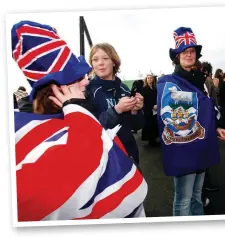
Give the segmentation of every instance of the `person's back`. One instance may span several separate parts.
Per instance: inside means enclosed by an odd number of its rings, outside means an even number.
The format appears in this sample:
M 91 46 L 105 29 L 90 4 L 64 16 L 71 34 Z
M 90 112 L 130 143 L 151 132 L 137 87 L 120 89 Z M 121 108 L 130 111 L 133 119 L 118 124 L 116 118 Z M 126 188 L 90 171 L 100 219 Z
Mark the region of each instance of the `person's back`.
M 52 42 L 56 38 L 64 44 L 55 52 L 47 52 L 44 56 L 44 63 L 31 54 L 30 59 L 29 69 L 35 77 L 27 79 L 32 88 L 29 98 L 33 106 L 33 113 L 19 112 L 14 112 L 16 147 L 16 167 L 18 215 L 18 221 L 74 220 L 79 219 L 115 218 L 136 217 L 144 217 L 143 201 L 147 193 L 147 185 L 143 177 L 134 164 L 128 157 L 123 145 L 116 135 L 121 126 L 105 130 L 85 105 L 87 101 L 84 94 L 85 88 L 89 82 L 85 75 L 89 73 L 91 69 L 83 57 L 77 58 L 59 37 L 55 29 L 49 26 L 33 22 L 25 21 L 14 25 L 12 32 L 12 47 L 14 60 L 29 53 L 30 45 L 43 46 L 49 38 L 44 37 L 40 42 L 35 35 L 28 37 L 23 45 L 23 51 L 18 50 L 25 36 L 20 34 L 21 30 L 29 29 L 36 26 L 41 32 L 52 36 Z M 60 49 L 63 53 L 65 48 L 70 58 L 65 59 L 64 68 L 60 67 L 60 71 L 48 73 L 37 80 L 35 72 L 46 70 L 60 57 Z M 26 68 L 21 68 L 26 77 Z M 34 67 L 32 72 L 32 62 Z

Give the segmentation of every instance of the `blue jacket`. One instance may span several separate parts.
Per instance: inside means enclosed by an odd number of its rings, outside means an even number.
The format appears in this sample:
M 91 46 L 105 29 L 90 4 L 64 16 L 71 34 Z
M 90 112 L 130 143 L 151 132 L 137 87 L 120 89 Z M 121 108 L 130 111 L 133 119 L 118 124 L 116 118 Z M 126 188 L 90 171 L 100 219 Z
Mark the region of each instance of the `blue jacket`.
M 118 133 L 118 136 L 122 142 L 127 151 L 128 155 L 133 157 L 136 163 L 139 163 L 139 154 L 137 145 L 134 137 L 131 130 L 137 130 L 141 129 L 144 125 L 144 118 L 142 110 L 138 111 L 137 115 L 133 115 L 129 112 L 127 112 L 120 114 L 117 113 L 114 107 L 118 102 L 120 98 L 130 95 L 130 91 L 128 87 L 124 84 L 121 81 L 117 76 L 114 81 L 110 80 L 104 80 L 96 76 L 94 79 L 92 79 L 86 89 L 87 98 L 91 100 L 96 109 L 96 116 L 102 125 L 106 128 L 112 128 L 119 124 L 122 126 Z
M 158 93 L 157 98 L 157 110 L 161 142 L 162 142 L 163 162 L 165 174 L 169 176 L 176 176 L 183 175 L 207 168 L 218 163 L 219 161 L 219 147 L 216 129 L 216 115 L 212 99 L 207 96 L 201 91 L 186 80 L 176 75 L 172 74 L 161 77 L 157 84 L 157 89 Z

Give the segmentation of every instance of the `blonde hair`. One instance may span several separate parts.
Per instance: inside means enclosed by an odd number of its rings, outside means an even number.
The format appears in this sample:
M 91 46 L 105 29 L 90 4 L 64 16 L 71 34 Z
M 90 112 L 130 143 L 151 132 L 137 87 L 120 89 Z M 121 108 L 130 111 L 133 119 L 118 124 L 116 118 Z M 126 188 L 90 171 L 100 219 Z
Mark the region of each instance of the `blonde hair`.
M 97 49 L 100 49 L 104 51 L 109 57 L 113 62 L 116 65 L 113 68 L 113 73 L 114 75 L 118 73 L 120 68 L 121 62 L 120 58 L 113 46 L 107 43 L 99 43 L 101 44 L 97 44 L 92 47 L 90 53 L 89 58 L 89 62 L 93 68 L 92 61 L 93 55 L 96 53 Z
M 150 74 L 147 74 L 147 75 L 144 80 L 144 87 L 147 86 L 148 86 L 147 79 L 149 76 L 153 79 L 152 85 L 153 87 L 156 86 L 156 81 L 154 76 Z

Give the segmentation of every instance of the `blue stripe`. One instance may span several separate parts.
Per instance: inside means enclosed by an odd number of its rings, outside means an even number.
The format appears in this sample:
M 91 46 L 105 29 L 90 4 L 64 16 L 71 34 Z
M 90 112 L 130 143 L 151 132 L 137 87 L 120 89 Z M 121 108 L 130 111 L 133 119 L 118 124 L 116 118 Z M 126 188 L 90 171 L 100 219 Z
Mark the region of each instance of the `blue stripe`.
M 64 113 L 58 114 L 49 114 L 47 115 L 37 114 L 22 112 L 14 112 L 15 126 L 15 132 L 16 132 L 21 128 L 30 122 L 34 120 L 40 120 L 40 121 L 49 119 L 54 118 L 62 119 L 64 115 L 62 114 Z
M 63 130 L 65 131 L 62 131 L 51 137 L 47 140 L 45 141 L 47 142 L 56 141 L 60 139 L 63 135 L 67 133 L 67 130 Z
M 96 196 L 106 189 L 106 188 L 122 179 L 125 176 L 129 173 L 132 167 L 133 163 L 124 153 L 117 145 L 115 142 L 114 144 L 108 155 L 108 161 L 105 172 L 104 173 L 100 179 L 96 188 L 96 190 L 94 194 L 91 198 L 81 209 L 83 209 L 87 208 L 92 205 Z

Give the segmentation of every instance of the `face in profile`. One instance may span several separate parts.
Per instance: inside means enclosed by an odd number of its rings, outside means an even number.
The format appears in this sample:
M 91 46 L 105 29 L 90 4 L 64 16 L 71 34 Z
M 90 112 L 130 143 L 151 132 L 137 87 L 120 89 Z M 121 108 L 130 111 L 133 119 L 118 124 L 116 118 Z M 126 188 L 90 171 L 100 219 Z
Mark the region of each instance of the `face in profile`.
M 80 80 L 70 84 L 69 86 L 68 84 L 68 88 L 73 87 L 75 84 L 79 86 L 77 87 L 81 90 L 79 91 L 85 92 L 86 88 L 86 87 L 89 83 L 88 75 L 87 74 Z
M 190 47 L 192 48 L 188 48 L 183 51 L 179 54 L 180 64 L 183 68 L 190 68 L 195 64 L 196 60 L 196 51 L 194 47 Z
M 104 50 L 98 48 L 95 53 L 94 52 L 91 62 L 92 60 L 92 63 L 93 69 L 96 75 L 103 79 L 108 80 L 112 80 L 113 78 L 113 70 L 114 64 L 110 57 L 108 55 Z

